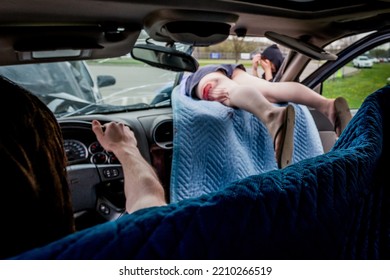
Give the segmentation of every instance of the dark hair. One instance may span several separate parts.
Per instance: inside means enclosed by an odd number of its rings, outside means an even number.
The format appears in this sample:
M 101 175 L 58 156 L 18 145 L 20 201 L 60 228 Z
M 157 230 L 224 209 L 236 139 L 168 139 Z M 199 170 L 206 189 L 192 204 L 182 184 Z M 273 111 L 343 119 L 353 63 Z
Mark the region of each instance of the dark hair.
M 186 80 L 185 83 L 185 94 L 195 99 L 199 99 L 198 98 L 196 94 L 196 89 L 198 85 L 202 78 L 211 73 L 219 71 L 223 73 L 228 77 L 231 78 L 233 71 L 237 68 L 241 69 L 245 71 L 247 71 L 246 70 L 243 64 L 211 64 L 209 65 L 203 66 L 199 68 L 196 72 L 190 74 Z
M 282 63 L 284 59 L 283 55 L 280 50 L 276 44 L 273 44 L 266 48 L 261 55 L 262 57 L 267 59 L 271 61 L 275 66 L 276 69 L 278 70 L 282 64 Z
M 66 158 L 63 143 L 61 130 L 55 117 L 42 101 L 24 89 L 10 81 L 0 77 L 0 94 L 2 102 L 1 116 L 2 124 L 2 132 L 0 138 L 0 152 L 2 163 L 1 176 L 3 180 L 0 190 L 1 202 L 0 208 L 3 217 L 5 217 L 0 235 L 0 258 L 6 258 L 36 247 L 45 245 L 70 233 L 74 232 L 74 222 L 66 169 Z

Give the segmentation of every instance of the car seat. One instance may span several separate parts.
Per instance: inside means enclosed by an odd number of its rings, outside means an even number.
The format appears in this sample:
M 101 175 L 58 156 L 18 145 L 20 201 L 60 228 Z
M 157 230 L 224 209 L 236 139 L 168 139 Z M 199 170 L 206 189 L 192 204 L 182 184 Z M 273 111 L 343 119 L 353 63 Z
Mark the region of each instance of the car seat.
M 233 183 L 218 191 L 164 206 L 143 209 L 114 221 L 99 225 L 68 236 L 51 244 L 14 257 L 16 259 L 237 259 L 390 259 L 390 191 L 387 178 L 387 160 L 390 156 L 388 142 L 390 115 L 390 85 L 370 95 L 329 152 L 313 158 L 306 159 L 282 169 L 251 176 Z

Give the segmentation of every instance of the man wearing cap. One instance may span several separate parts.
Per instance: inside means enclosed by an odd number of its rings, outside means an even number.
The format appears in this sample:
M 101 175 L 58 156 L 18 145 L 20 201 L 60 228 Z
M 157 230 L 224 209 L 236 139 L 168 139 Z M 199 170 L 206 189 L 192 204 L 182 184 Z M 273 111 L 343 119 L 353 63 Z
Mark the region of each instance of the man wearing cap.
M 264 71 L 262 78 L 268 81 L 273 81 L 276 74 L 282 64 L 284 59 L 283 55 L 277 45 L 273 44 L 265 49 L 262 54 L 257 54 L 253 57 L 252 62 L 252 74 L 257 77 L 259 77 L 258 72 L 258 65 L 260 64 Z

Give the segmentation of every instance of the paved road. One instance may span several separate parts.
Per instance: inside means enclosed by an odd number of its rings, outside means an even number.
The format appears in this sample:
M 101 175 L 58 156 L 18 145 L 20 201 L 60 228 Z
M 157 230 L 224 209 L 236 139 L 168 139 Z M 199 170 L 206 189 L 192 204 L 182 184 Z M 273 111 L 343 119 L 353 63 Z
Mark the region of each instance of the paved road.
M 124 105 L 143 102 L 149 103 L 155 95 L 156 91 L 168 83 L 174 80 L 175 72 L 166 72 L 163 76 L 158 68 L 148 68 L 140 66 L 128 66 L 96 65 L 90 65 L 90 70 L 95 76 L 102 75 L 113 75 L 116 79 L 116 85 L 106 87 L 101 89 L 101 92 L 104 98 L 111 96 L 109 103 Z M 115 93 L 115 97 L 111 95 Z

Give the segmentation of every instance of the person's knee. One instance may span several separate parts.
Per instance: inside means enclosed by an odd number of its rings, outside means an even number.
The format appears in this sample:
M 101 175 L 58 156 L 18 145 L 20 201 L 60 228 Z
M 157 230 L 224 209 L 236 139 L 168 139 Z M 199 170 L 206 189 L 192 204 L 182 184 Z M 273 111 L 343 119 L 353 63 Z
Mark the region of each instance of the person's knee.
M 233 80 L 239 80 L 243 77 L 244 77 L 253 76 L 251 75 L 242 69 L 240 68 L 235 68 L 233 71 L 231 78 Z

